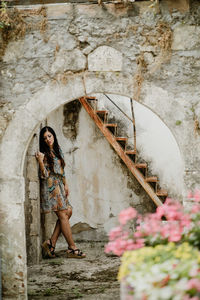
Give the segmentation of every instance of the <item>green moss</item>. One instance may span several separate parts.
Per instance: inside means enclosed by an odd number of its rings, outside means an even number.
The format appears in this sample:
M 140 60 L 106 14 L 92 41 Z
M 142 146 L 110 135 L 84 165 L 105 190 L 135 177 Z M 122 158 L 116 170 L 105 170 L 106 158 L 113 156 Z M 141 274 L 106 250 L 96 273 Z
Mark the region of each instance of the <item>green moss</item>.
M 51 288 L 47 288 L 49 289 L 44 290 L 43 294 L 44 296 L 48 296 L 53 295 L 53 290 Z
M 80 291 L 79 289 L 75 288 L 73 289 L 72 290 L 72 291 L 74 295 L 75 298 L 82 298 L 83 296 L 83 295 Z
M 29 290 L 28 292 L 28 296 L 35 296 L 37 294 L 36 291 L 32 290 Z
M 54 265 L 52 266 L 57 265 L 62 265 L 64 263 L 63 259 L 58 259 L 54 260 L 48 262 L 49 265 Z
M 181 125 L 182 121 L 178 120 L 177 120 L 175 124 L 178 126 L 179 125 Z

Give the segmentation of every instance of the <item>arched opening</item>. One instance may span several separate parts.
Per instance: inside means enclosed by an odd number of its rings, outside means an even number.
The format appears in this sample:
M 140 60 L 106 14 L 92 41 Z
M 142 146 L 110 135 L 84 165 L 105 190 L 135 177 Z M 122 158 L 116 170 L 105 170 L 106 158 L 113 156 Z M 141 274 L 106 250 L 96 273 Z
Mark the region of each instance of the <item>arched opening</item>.
M 38 148 L 38 140 L 40 128 L 45 125 L 51 126 L 55 129 L 60 144 L 64 153 L 66 162 L 66 175 L 70 190 L 70 203 L 75 207 L 71 223 L 74 236 L 77 241 L 106 241 L 109 230 L 117 224 L 117 217 L 120 210 L 131 205 L 142 213 L 150 212 L 155 209 L 153 202 L 120 159 L 77 99 L 62 105 L 48 115 L 44 121 L 38 125 L 27 150 L 26 159 L 24 170 L 26 192 L 25 205 L 27 260 L 30 264 L 38 263 L 41 257 L 40 243 L 51 236 L 56 218 L 53 214 L 42 215 L 42 226 L 40 226 L 40 202 L 38 168 L 35 157 L 35 153 Z M 182 189 L 182 180 L 183 173 L 181 155 L 177 144 L 170 130 L 155 113 L 143 105 L 133 101 L 136 123 L 138 156 L 137 160 L 141 162 L 148 162 L 149 173 L 158 175 L 162 186 L 167 189 L 170 195 L 180 196 Z M 118 124 L 118 135 L 128 136 L 129 145 L 133 145 L 133 128 L 129 120 L 101 93 L 92 95 L 98 99 L 98 109 L 105 109 L 109 111 L 109 122 Z M 130 98 L 114 94 L 108 95 L 125 113 L 131 117 Z M 59 238 L 58 248 L 66 247 L 64 239 Z
M 128 96 L 132 94 L 129 83 L 124 78 L 124 84 L 121 83 L 123 76 L 119 77 L 113 77 L 114 81 L 120 80 L 120 83 L 112 88 L 112 84 L 104 78 L 99 78 L 95 86 L 93 75 L 88 79 L 87 86 L 84 85 L 82 76 L 77 75 L 69 78 L 64 86 L 59 84 L 46 86 L 43 90 L 38 91 L 33 98 L 17 111 L 13 119 L 10 123 L 3 137 L 0 151 L 1 167 L 0 165 L 1 177 L 1 232 L 3 233 L 1 237 L 3 286 L 4 286 L 4 294 L 11 296 L 21 295 L 22 298 L 26 299 L 27 288 L 26 257 L 25 225 L 24 218 L 25 182 L 23 174 L 27 151 L 34 134 L 37 127 L 49 114 L 63 105 L 86 94 L 103 93 L 114 93 L 117 85 L 117 94 Z M 116 216 L 118 211 L 128 202 L 120 203 L 114 215 Z M 105 227 L 107 231 L 114 222 L 108 222 Z M 121 166 L 121 162 L 114 160 L 113 165 Z M 100 135 L 96 143 L 105 141 Z M 106 214 L 109 218 L 114 220 L 111 214 Z M 91 122 L 86 113 L 84 117 Z M 111 206 L 107 206 L 107 212 Z M 94 126 L 93 130 L 97 132 Z M 73 155 L 78 152 L 74 151 Z M 34 183 L 32 185 L 34 190 Z

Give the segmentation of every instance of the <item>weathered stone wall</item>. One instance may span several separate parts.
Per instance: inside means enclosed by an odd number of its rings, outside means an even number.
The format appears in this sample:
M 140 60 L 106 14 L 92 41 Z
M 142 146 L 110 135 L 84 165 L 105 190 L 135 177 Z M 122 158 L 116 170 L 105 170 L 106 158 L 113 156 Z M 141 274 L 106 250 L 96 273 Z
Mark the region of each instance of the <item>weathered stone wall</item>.
M 27 25 L 26 33 L 23 38 L 7 41 L 1 63 L 1 100 L 2 106 L 0 121 L 1 138 L 0 155 L 1 164 L 0 169 L 1 176 L 0 205 L 0 221 L 3 284 L 4 298 L 26 299 L 26 260 L 25 239 L 24 206 L 25 195 L 24 166 L 27 148 L 38 125 L 53 111 L 63 105 L 86 94 L 104 93 L 117 94 L 133 98 L 149 108 L 163 121 L 175 137 L 181 153 L 184 166 L 183 178 L 184 182 L 184 196 L 186 190 L 198 187 L 200 176 L 200 161 L 198 153 L 200 148 L 199 135 L 200 131 L 199 122 L 199 96 L 200 92 L 199 81 L 199 58 L 200 54 L 199 35 L 199 9 L 197 1 L 192 1 L 190 10 L 186 0 L 182 12 L 173 9 L 172 1 L 164 1 L 160 3 L 160 11 L 149 8 L 149 1 L 136 2 L 128 5 L 118 4 L 105 4 L 101 7 L 94 4 L 67 4 L 49 5 L 43 10 L 38 10 L 39 7 L 30 7 L 25 11 L 20 8 Z M 35 178 L 29 178 L 26 191 L 31 200 L 29 204 L 31 210 L 27 220 L 38 213 L 38 184 L 35 172 Z M 29 220 L 27 234 L 32 235 L 29 243 L 39 243 L 38 227 L 31 228 Z M 28 163 L 33 163 L 33 153 L 28 153 Z
M 26 241 L 27 255 L 28 263 L 39 263 L 39 259 L 41 256 L 40 246 L 41 244 L 41 238 L 40 231 L 41 233 L 40 216 L 40 188 L 38 174 L 38 168 L 37 163 L 35 157 L 35 153 L 38 149 L 38 145 L 39 141 L 38 139 L 38 135 L 35 134 L 32 139 L 28 149 L 25 163 L 27 168 L 24 168 L 25 186 L 26 195 L 24 204 L 25 212 L 25 221 L 26 237 Z

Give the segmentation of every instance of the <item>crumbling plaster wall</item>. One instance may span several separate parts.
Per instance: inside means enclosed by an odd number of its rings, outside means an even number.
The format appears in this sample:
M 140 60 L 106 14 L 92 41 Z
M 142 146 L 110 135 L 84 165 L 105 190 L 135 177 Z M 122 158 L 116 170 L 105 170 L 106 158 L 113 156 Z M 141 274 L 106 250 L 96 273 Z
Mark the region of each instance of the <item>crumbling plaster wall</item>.
M 0 168 L 1 178 L 0 203 L 1 249 L 4 298 L 26 299 L 26 264 L 24 210 L 25 188 L 23 173 L 26 151 L 37 126 L 54 110 L 68 102 L 84 95 L 104 92 L 134 97 L 137 87 L 134 75 L 142 72 L 143 81 L 139 97 L 140 102 L 148 107 L 161 118 L 173 134 L 179 146 L 185 167 L 184 174 L 185 190 L 198 187 L 200 176 L 199 168 L 200 162 L 198 153 L 200 148 L 198 119 L 200 107 L 199 102 L 200 89 L 199 84 L 199 55 L 200 57 L 198 10 L 181 12 L 175 11 L 169 12 L 163 0 L 161 4 L 161 13 L 149 9 L 149 2 L 144 1 L 124 6 L 120 4 L 105 4 L 101 7 L 93 4 L 73 4 L 49 5 L 46 9 L 47 14 L 46 18 L 48 26 L 45 32 L 41 32 L 37 29 L 30 29 L 23 39 L 8 42 L 1 64 L 1 95 L 2 111 L 0 120 L 1 138 L 0 154 L 1 164 Z M 158 39 L 162 40 L 164 33 L 160 33 L 157 24 L 166 22 L 173 33 L 172 52 L 161 56 L 162 52 L 158 45 Z M 25 20 L 32 22 L 41 21 L 41 15 L 33 14 Z M 143 55 L 145 63 L 139 70 L 138 57 Z M 98 54 L 94 61 L 94 54 Z

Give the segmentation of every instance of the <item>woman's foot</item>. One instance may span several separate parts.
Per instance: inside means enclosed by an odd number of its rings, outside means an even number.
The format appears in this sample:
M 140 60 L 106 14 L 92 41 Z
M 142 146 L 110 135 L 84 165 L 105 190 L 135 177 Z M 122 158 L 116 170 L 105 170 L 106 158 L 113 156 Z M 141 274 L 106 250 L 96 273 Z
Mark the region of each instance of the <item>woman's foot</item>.
M 54 252 L 55 251 L 55 247 L 52 244 L 52 242 L 50 238 L 49 240 L 45 241 L 42 245 L 42 254 L 43 258 L 55 258 L 56 256 Z
M 86 256 L 86 254 L 82 253 L 82 252 L 81 250 L 77 248 L 73 249 L 69 247 L 68 248 L 67 253 L 67 257 L 70 258 L 79 258 L 77 259 L 85 258 Z

